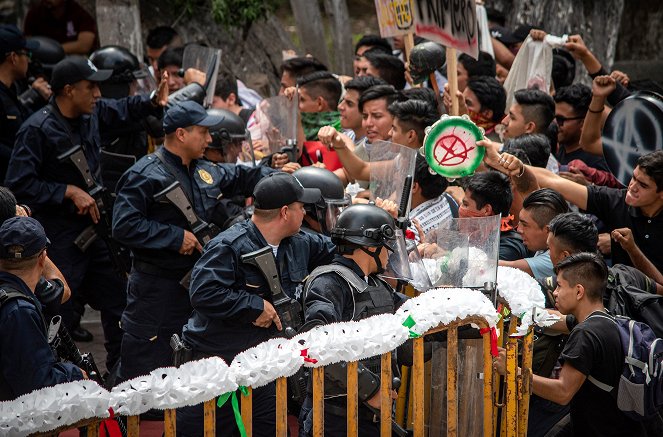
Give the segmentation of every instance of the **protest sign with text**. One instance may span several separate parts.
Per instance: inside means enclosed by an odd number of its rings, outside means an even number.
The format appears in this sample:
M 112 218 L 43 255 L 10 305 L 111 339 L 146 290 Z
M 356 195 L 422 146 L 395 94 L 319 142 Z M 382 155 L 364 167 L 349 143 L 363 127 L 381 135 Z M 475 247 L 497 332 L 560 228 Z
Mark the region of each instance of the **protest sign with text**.
M 416 9 L 415 31 L 417 35 L 451 48 L 455 48 L 470 55 L 476 59 L 479 51 L 478 44 L 479 36 L 476 13 L 475 0 L 415 0 Z
M 385 38 L 394 36 L 403 35 L 414 32 L 414 20 L 415 16 L 414 7 L 414 0 L 375 0 L 376 12 L 378 19 L 380 30 L 380 35 Z

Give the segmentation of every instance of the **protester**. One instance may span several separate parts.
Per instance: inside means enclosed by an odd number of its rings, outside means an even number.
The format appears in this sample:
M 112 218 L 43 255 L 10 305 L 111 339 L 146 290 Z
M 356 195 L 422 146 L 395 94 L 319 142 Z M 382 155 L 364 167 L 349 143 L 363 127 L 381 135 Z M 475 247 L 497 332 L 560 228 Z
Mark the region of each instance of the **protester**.
M 179 74 L 183 66 L 183 57 L 184 47 L 178 47 L 176 48 L 168 48 L 162 52 L 157 61 L 157 69 L 158 77 L 162 76 L 164 72 L 168 72 L 168 86 L 171 94 L 185 86 L 184 78 Z
M 284 61 L 281 67 L 281 79 L 279 95 L 283 94 L 287 88 L 293 87 L 297 84 L 297 80 L 301 77 L 317 71 L 328 71 L 327 67 L 316 59 L 312 57 L 296 57 Z
M 254 110 L 253 108 L 245 108 L 239 96 L 237 80 L 234 75 L 227 73 L 219 75 L 216 84 L 212 104 L 212 108 L 229 110 L 241 117 L 245 125 L 248 123 L 250 117 Z
M 176 30 L 169 26 L 157 26 L 157 27 L 150 29 L 147 35 L 146 42 L 147 47 L 146 54 L 149 65 L 155 78 L 159 78 L 158 60 L 161 54 L 169 47 L 177 47 L 181 46 L 181 39 Z

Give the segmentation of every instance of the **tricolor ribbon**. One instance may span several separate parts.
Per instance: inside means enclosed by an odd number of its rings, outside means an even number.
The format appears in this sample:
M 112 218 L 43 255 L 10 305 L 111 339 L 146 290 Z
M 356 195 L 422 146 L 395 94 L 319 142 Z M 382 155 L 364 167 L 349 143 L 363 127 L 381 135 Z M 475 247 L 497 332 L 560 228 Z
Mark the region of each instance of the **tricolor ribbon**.
M 498 339 L 496 329 L 495 327 L 491 327 L 489 328 L 481 328 L 480 330 L 480 334 L 483 335 L 489 332 L 490 332 L 490 336 L 491 354 L 493 357 L 497 357 L 499 355 L 498 346 L 497 348 Z
M 245 428 L 242 419 L 238 401 L 237 396 L 237 391 L 225 393 L 218 397 L 217 406 L 220 408 L 227 402 L 230 397 L 236 423 L 241 437 L 245 437 L 247 436 Z M 249 396 L 248 388 L 244 386 L 239 386 L 239 390 L 243 396 Z
M 411 315 L 408 315 L 408 316 L 402 324 L 404 327 L 408 328 L 409 334 L 409 338 L 417 338 L 421 336 L 421 335 L 410 329 L 416 325 L 416 321 L 413 319 Z

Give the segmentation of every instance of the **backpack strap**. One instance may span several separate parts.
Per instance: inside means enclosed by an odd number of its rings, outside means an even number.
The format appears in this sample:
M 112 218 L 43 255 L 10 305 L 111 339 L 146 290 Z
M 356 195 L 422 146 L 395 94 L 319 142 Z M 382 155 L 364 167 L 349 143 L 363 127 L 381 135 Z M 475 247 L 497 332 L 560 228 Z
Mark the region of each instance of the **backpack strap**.
M 598 387 L 598 388 L 607 392 L 611 392 L 614 388 L 614 387 L 599 381 L 592 376 L 588 374 L 587 378 L 591 383 Z
M 454 198 L 448 193 L 444 192 L 443 194 L 447 201 L 453 218 L 458 218 L 459 216 L 459 207 Z
M 314 269 L 307 277 L 303 292 L 304 301 L 314 279 L 321 275 L 329 273 L 334 273 L 338 275 L 347 282 L 351 289 L 359 293 L 363 293 L 368 288 L 368 284 L 364 281 L 351 269 L 345 266 L 336 264 L 329 264 L 331 265 L 320 266 Z
M 22 299 L 34 304 L 33 299 L 21 292 L 13 288 L 6 286 L 8 285 L 3 285 L 0 289 L 0 308 L 6 303 L 12 300 L 17 299 Z

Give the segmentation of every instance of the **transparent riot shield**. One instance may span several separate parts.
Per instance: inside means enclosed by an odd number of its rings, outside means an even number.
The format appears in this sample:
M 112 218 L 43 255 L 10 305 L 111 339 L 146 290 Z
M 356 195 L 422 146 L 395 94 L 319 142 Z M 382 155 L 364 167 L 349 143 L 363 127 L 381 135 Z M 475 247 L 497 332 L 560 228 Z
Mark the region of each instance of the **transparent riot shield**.
M 206 74 L 204 87 L 206 92 L 206 95 L 203 106 L 208 107 L 212 104 L 220 64 L 221 50 L 215 48 L 202 46 L 195 44 L 189 44 L 184 48 L 182 67 L 184 71 L 190 68 L 196 69 Z
M 496 283 L 497 267 L 499 255 L 500 215 L 486 217 L 476 218 L 453 218 L 450 225 L 449 229 L 438 229 L 427 236 L 428 241 L 432 246 L 426 249 L 424 256 L 424 264 L 427 265 L 433 286 L 440 287 L 451 287 L 482 288 L 487 283 Z
M 370 197 L 372 201 L 378 198 L 395 201 L 396 205 L 400 205 L 403 194 L 406 178 L 414 174 L 416 163 L 417 151 L 413 149 L 393 143 L 385 141 L 379 141 L 372 144 L 368 153 L 371 173 L 370 182 Z M 410 197 L 411 193 L 407 191 L 406 196 Z M 409 203 L 406 212 L 409 212 Z
M 433 287 L 427 271 L 418 250 L 415 240 L 411 239 L 406 239 L 406 247 L 408 255 L 408 260 L 412 279 L 410 283 L 418 292 L 423 292 Z
M 259 141 L 262 145 L 262 152 L 266 154 L 275 153 L 286 153 L 290 152 L 292 148 L 296 147 L 297 129 L 297 98 L 290 99 L 285 96 L 275 96 L 261 101 L 256 108 L 254 115 L 254 121 L 249 128 L 251 132 L 251 136 L 254 141 Z M 292 157 L 290 161 L 295 161 Z

